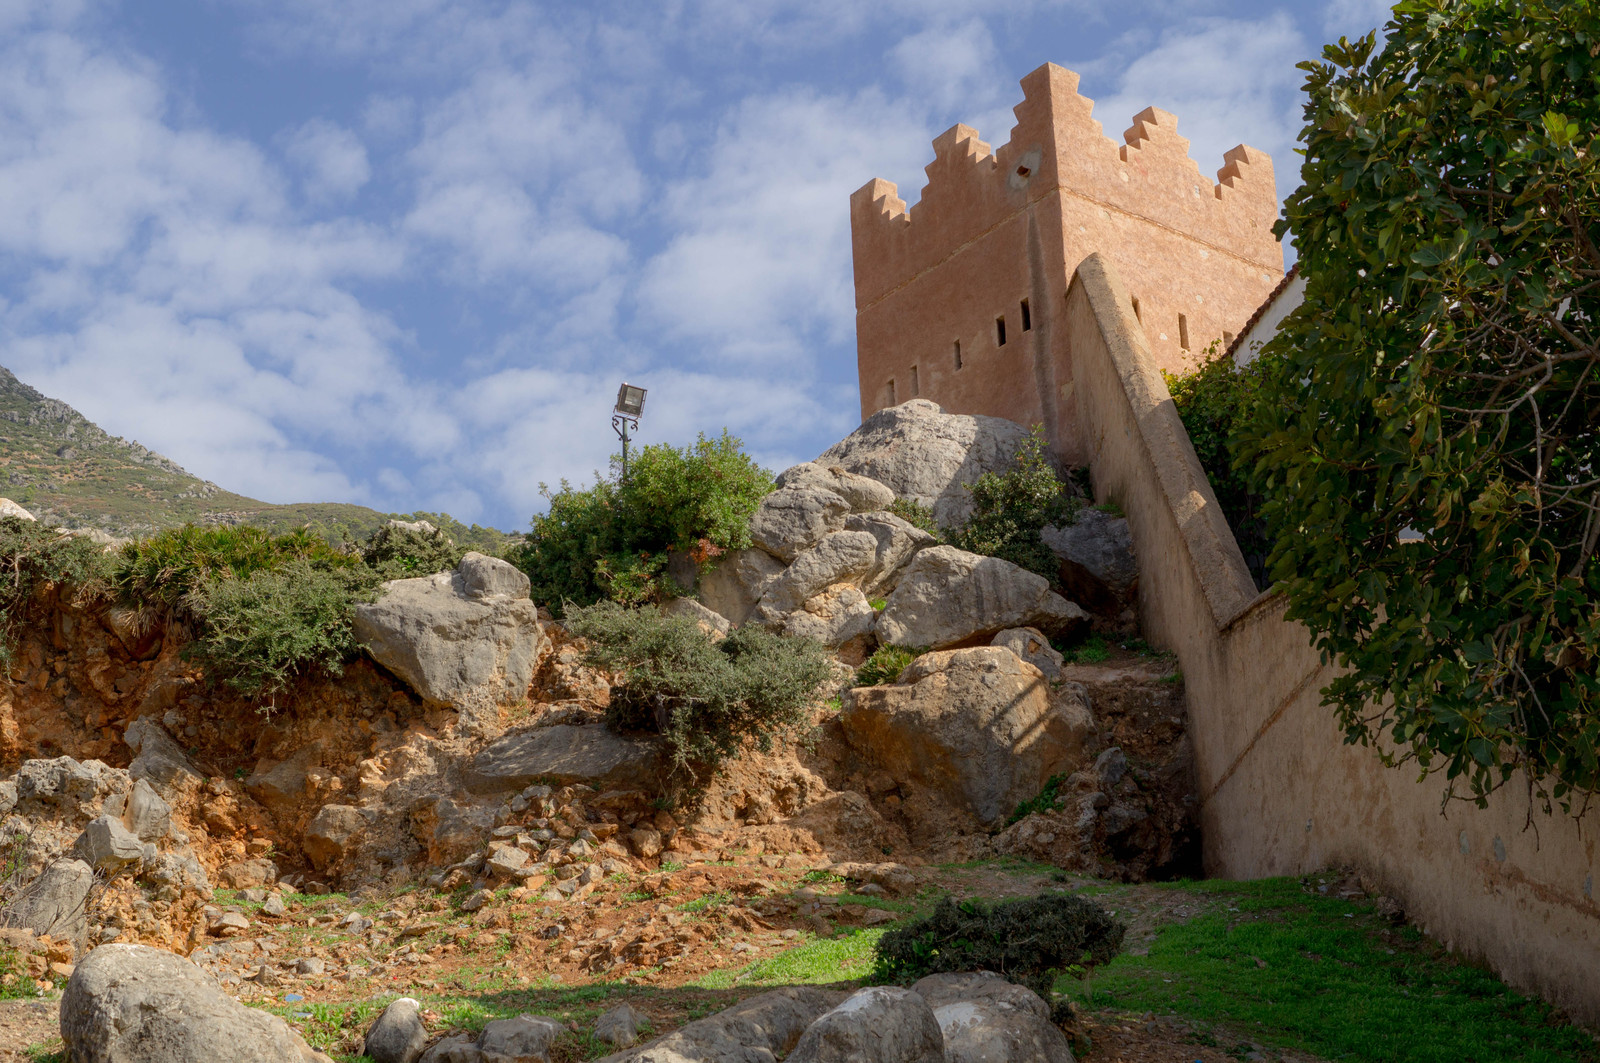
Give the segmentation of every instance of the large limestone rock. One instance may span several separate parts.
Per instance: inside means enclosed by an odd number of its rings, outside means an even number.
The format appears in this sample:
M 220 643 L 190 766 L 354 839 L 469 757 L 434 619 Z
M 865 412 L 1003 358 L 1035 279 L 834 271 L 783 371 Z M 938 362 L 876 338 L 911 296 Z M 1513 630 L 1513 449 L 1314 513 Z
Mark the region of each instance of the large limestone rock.
M 1007 629 L 1000 632 L 991 640 L 991 645 L 1005 647 L 1021 659 L 1038 668 L 1047 680 L 1053 681 L 1061 678 L 1064 656 L 1052 646 L 1047 638 L 1036 629 L 1024 627 Z
M 837 723 L 852 752 L 867 764 L 881 769 L 907 789 L 932 790 L 988 827 L 1001 824 L 1017 805 L 1036 796 L 1051 776 L 1087 764 L 1085 746 L 1093 731 L 1093 720 L 1081 699 L 1065 696 L 1053 699 L 1040 671 L 1003 647 L 979 647 L 923 655 L 906 668 L 895 685 L 856 688 L 847 695 Z
M 560 1023 L 545 1017 L 523 1014 L 513 1018 L 494 1021 L 486 1024 L 479 1036 L 477 1045 L 482 1063 L 550 1063 L 552 1047 L 566 1028 Z
M 1076 1063 L 1062 1031 L 1050 1022 L 1050 1008 L 1036 993 L 989 972 L 932 975 L 915 983 L 910 990 L 922 997 L 933 1010 L 943 1036 L 946 1063 Z
M 724 1011 L 690 1022 L 680 1029 L 637 1048 L 605 1057 L 597 1063 L 771 1063 L 789 1053 L 811 1024 L 845 998 L 843 993 L 810 987 L 790 987 L 752 997 Z
M 109 815 L 102 815 L 91 821 L 74 843 L 72 854 L 105 876 L 110 877 L 127 866 L 138 862 L 143 856 L 143 845 L 138 837 L 126 828 L 120 820 Z
M 366 829 L 367 820 L 361 809 L 349 805 L 329 804 L 322 807 L 308 824 L 302 840 L 302 850 L 318 871 L 323 871 L 338 864 Z
M 143 716 L 129 723 L 124 735 L 124 741 L 136 755 L 127 769 L 133 778 L 146 780 L 158 791 L 168 793 L 197 786 L 204 781 L 204 776 L 194 765 L 177 742 L 155 716 Z
M 375 1063 L 414 1063 L 422 1054 L 430 1037 L 420 1017 L 420 1002 L 414 998 L 401 997 L 389 1003 L 368 1029 L 363 1040 L 363 1053 Z
M 853 582 L 865 576 L 875 562 L 878 544 L 874 536 L 866 532 L 840 531 L 826 536 L 815 545 L 797 555 L 787 569 L 770 583 L 753 615 L 755 622 L 770 626 L 780 625 L 784 617 L 798 609 L 809 599 L 833 584 Z
M 661 744 L 656 741 L 619 735 L 601 725 L 556 724 L 524 727 L 509 732 L 477 753 L 465 773 L 465 781 L 471 792 L 485 794 L 518 791 L 539 781 L 559 785 L 582 783 L 605 789 L 617 787 L 636 788 L 644 781 L 653 778 L 661 767 Z
M 813 639 L 832 649 L 837 649 L 855 640 L 861 640 L 874 630 L 878 615 L 863 593 L 853 585 L 841 584 L 830 587 L 805 601 L 801 607 L 783 618 L 782 633 L 788 636 Z
M 937 1020 L 928 1004 L 916 993 L 897 987 L 877 986 L 860 990 L 809 1026 L 787 1060 L 793 1063 L 945 1063 L 944 1040 Z
M 899 498 L 910 499 L 931 507 L 940 527 L 956 527 L 965 522 L 973 507 L 965 485 L 987 472 L 1002 472 L 1011 467 L 1028 433 L 1022 426 L 1000 418 L 947 414 L 934 402 L 918 399 L 873 413 L 857 430 L 816 459 L 817 466 L 836 466 L 887 485 Z
M 686 617 L 694 621 L 705 634 L 714 638 L 719 638 L 726 635 L 730 629 L 730 622 L 724 617 L 695 600 L 681 597 L 675 598 L 661 606 L 661 611 L 664 615 Z
M 77 965 L 62 995 L 59 1026 L 70 1057 L 77 1063 L 297 1063 L 329 1063 L 327 1057 L 311 1049 L 282 1019 L 233 1000 L 201 968 L 171 953 L 141 945 L 110 944 L 99 947 Z
M 783 561 L 789 562 L 830 534 L 841 530 L 851 510 L 850 504 L 841 496 L 829 490 L 810 486 L 792 486 L 774 491 L 764 498 L 750 518 L 750 538 L 759 547 Z
M 24 521 L 33 522 L 37 519 L 32 513 L 18 503 L 8 498 L 0 497 L 0 517 L 13 517 Z
M 171 808 L 145 778 L 138 778 L 125 799 L 122 820 L 127 829 L 142 841 L 153 842 L 165 837 L 171 830 Z
M 19 893 L 0 914 L 0 925 L 30 930 L 36 934 L 73 942 L 76 947 L 82 947 L 87 933 L 87 898 L 94 881 L 94 872 L 90 865 L 79 859 L 61 859 L 51 864 Z
M 776 478 L 777 488 L 795 486 L 815 487 L 834 492 L 847 501 L 854 513 L 865 513 L 889 509 L 895 500 L 895 492 L 887 486 L 868 477 L 856 475 L 836 466 L 828 467 L 815 463 L 806 462 L 789 468 Z
M 936 537 L 887 511 L 851 515 L 846 521 L 846 531 L 867 533 L 873 536 L 876 543 L 874 562 L 862 581 L 862 590 L 870 598 L 886 595 L 895 586 L 906 564 L 921 550 L 938 545 Z
M 699 599 L 707 608 L 724 617 L 733 625 L 743 624 L 750 616 L 771 582 L 785 571 L 785 565 L 763 549 L 746 549 L 727 552 L 699 577 Z
M 1097 613 L 1112 614 L 1134 603 L 1138 572 L 1128 520 L 1096 508 L 1084 508 L 1079 511 L 1074 522 L 1064 527 L 1048 526 L 1041 532 L 1041 539 L 1060 561 L 1062 583 L 1075 598 Z
M 386 583 L 380 600 L 356 606 L 355 631 L 358 642 L 383 666 L 396 674 L 429 704 L 473 709 L 525 696 L 545 643 L 535 604 L 528 598 L 528 578 L 504 561 L 469 552 L 456 571 Z
M 1051 591 L 1046 579 L 1002 559 L 970 553 L 951 546 L 938 546 L 919 551 L 903 573 L 877 624 L 879 641 L 903 647 L 942 648 L 988 640 L 1004 629 L 1031 626 L 1051 635 L 1085 626 L 1090 618 L 1084 610 Z

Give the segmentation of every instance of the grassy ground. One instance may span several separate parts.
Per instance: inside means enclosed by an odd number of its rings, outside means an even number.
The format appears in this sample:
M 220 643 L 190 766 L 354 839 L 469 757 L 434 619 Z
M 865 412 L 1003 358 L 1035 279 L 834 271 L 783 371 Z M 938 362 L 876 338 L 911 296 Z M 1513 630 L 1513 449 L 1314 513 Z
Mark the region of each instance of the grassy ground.
M 1215 881 L 1131 886 L 1084 880 L 1053 883 L 1037 866 L 1009 862 L 937 869 L 937 880 L 912 899 L 875 901 L 903 918 L 926 912 L 943 893 L 991 895 L 1046 883 L 1093 897 L 1130 924 L 1126 952 L 1086 984 L 1065 978 L 1057 988 L 1073 998 L 1094 1041 L 1078 1046 L 1084 1063 L 1143 1060 L 1334 1060 L 1355 1063 L 1600 1063 L 1595 1040 L 1543 1004 L 1512 992 L 1489 973 L 1447 954 L 1415 928 L 1389 922 L 1367 898 L 1340 898 L 1332 876 L 1241 883 Z M 732 962 L 687 984 L 664 986 L 602 981 L 566 986 L 547 977 L 529 982 L 516 957 L 486 949 L 478 966 L 429 992 L 407 991 L 422 1000 L 430 1028 L 475 1030 L 492 1020 L 527 1012 L 560 1018 L 576 1028 L 560 1047 L 557 1063 L 576 1063 L 606 1054 L 587 1034 L 599 1014 L 625 1000 L 649 1014 L 657 1032 L 673 1028 L 773 986 L 851 982 L 867 976 L 882 927 L 846 929 L 831 938 L 802 933 L 793 947 L 751 963 Z M 340 1004 L 276 1003 L 267 1008 L 291 1022 L 312 1044 L 342 1060 L 357 1060 L 361 1034 L 395 992 Z M 1135 1045 L 1115 1032 L 1159 1027 L 1165 1032 Z M 818 892 L 838 892 L 845 885 L 819 873 L 808 880 Z M 36 1063 L 60 1060 L 58 1041 L 32 1051 Z M 682 908 L 689 914 L 727 900 L 718 893 Z

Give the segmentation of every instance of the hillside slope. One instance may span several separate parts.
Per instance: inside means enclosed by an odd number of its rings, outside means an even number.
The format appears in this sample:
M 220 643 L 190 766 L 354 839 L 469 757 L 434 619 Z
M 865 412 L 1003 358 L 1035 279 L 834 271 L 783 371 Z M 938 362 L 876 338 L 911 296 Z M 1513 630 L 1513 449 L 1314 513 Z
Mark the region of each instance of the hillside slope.
M 363 539 L 391 518 L 428 519 L 448 532 L 458 543 L 497 553 L 509 536 L 492 528 L 464 525 L 443 514 L 386 514 L 367 507 L 343 503 L 271 504 L 236 494 L 193 475 L 169 459 L 133 441 L 108 434 L 66 403 L 47 397 L 0 366 L 0 493 L 16 500 L 44 520 L 70 528 L 93 528 L 120 537 L 136 537 L 181 524 L 253 524 L 280 531 L 307 526 L 334 541 Z

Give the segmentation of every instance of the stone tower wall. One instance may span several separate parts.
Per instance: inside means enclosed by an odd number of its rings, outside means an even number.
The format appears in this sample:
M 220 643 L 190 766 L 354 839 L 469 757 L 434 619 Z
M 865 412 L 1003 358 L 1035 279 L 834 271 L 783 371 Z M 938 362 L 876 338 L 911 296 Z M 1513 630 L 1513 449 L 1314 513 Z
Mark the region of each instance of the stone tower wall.
M 892 182 L 873 180 L 851 196 L 862 416 L 913 397 L 929 398 L 954 411 L 999 416 L 1028 424 L 1042 422 L 1064 457 L 1077 451 L 1072 414 L 1070 364 L 1060 323 L 1069 278 L 1083 257 L 1098 251 L 1127 279 L 1157 364 L 1174 372 L 1194 364 L 1211 341 L 1231 338 L 1283 276 L 1282 249 L 1270 231 L 1278 205 L 1270 158 L 1243 145 L 1227 153 L 1216 184 L 1202 176 L 1170 114 L 1151 108 L 1138 115 L 1120 146 L 1103 135 L 1073 72 L 1047 64 L 1023 79 L 1024 96 L 1009 141 L 994 151 L 972 128 L 959 124 L 937 138 L 921 200 L 908 210 Z

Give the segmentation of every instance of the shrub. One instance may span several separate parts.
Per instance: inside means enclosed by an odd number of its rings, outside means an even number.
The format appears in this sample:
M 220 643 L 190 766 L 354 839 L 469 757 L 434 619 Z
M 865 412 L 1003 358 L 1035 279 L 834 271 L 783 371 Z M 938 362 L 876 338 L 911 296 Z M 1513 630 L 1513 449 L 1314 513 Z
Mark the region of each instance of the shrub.
M 1043 894 L 1037 897 L 987 904 L 979 900 L 958 901 L 945 896 L 929 916 L 885 933 L 876 946 L 875 982 L 908 985 L 927 975 L 988 970 L 1033 990 L 1048 1003 L 1052 1000 L 1055 978 L 1064 973 L 1085 974 L 1090 968 L 1109 962 L 1120 950 L 1127 928 L 1099 906 L 1083 898 L 1064 894 Z
M 458 565 L 466 550 L 455 545 L 450 537 L 437 528 L 431 533 L 422 530 L 387 524 L 376 531 L 363 546 L 361 553 L 363 561 L 386 580 L 425 576 L 453 569 Z
M 890 507 L 890 512 L 918 528 L 934 536 L 942 542 L 945 538 L 945 531 L 938 526 L 931 508 L 913 499 L 903 498 L 896 498 Z
M 1218 343 L 1211 344 L 1200 364 L 1184 375 L 1163 374 L 1177 410 L 1221 508 L 1244 555 L 1258 588 L 1270 586 L 1265 566 L 1268 543 L 1265 523 L 1258 510 L 1262 500 L 1251 488 L 1239 465 L 1240 432 L 1268 378 L 1271 361 L 1258 358 L 1245 367 L 1237 367 L 1231 358 L 1222 357 Z
M 1020 803 L 1007 818 L 1006 826 L 1012 825 L 1029 815 L 1038 812 L 1046 812 L 1054 809 L 1062 787 L 1068 777 L 1064 774 L 1055 774 L 1048 779 L 1038 795 Z
M 663 444 L 645 447 L 630 464 L 628 480 L 598 478 L 590 488 L 578 489 L 563 480 L 557 492 L 541 486 L 549 511 L 534 516 L 528 540 L 508 556 L 529 574 L 534 598 L 560 614 L 569 602 L 582 607 L 606 598 L 634 605 L 660 599 L 667 552 L 680 549 L 703 561 L 727 550 L 748 547 L 748 517 L 773 486 L 772 476 L 741 451 L 741 441 L 725 432 L 716 440 L 701 436 L 692 447 L 680 449 Z
M 1600 788 L 1600 506 L 1594 474 L 1600 467 L 1600 308 L 1595 242 L 1600 205 L 1600 97 L 1594 77 L 1600 6 L 1555 0 L 1410 0 L 1397 6 L 1380 43 L 1374 35 L 1330 45 L 1307 70 L 1302 183 L 1287 199 L 1277 234 L 1292 233 L 1307 279 L 1305 298 L 1262 352 L 1273 359 L 1272 388 L 1255 406 L 1244 447 L 1272 534 L 1271 574 L 1288 599 L 1286 616 L 1310 627 L 1324 661 L 1338 662 L 1342 672 L 1323 692 L 1351 742 L 1376 743 L 1390 761 L 1413 760 L 1423 772 L 1440 771 L 1479 802 L 1522 770 L 1536 793 L 1572 807 Z
M 72 593 L 81 598 L 90 597 L 104 588 L 110 573 L 108 557 L 100 546 L 87 538 L 65 535 L 61 529 L 7 515 L 0 518 L 0 667 L 9 668 L 15 648 L 16 629 L 23 620 L 35 592 L 42 584 L 53 583 L 72 588 Z
M 154 602 L 173 608 L 182 608 L 188 595 L 210 581 L 248 578 L 258 570 L 271 570 L 293 559 L 314 560 L 329 568 L 358 565 L 359 558 L 336 550 L 324 540 L 304 529 L 276 535 L 254 526 L 225 526 L 205 527 L 187 524 L 123 546 L 113 563 L 112 586 L 125 603 L 138 605 Z
M 692 618 L 663 615 L 653 608 L 631 609 L 608 600 L 568 610 L 567 627 L 588 641 L 587 664 L 616 674 L 607 720 L 616 729 L 654 731 L 665 738 L 672 757 L 674 774 L 694 781 L 718 769 L 748 742 L 761 752 L 770 751 L 775 740 L 796 735 L 808 722 L 808 707 L 831 674 L 825 650 L 816 642 L 771 634 L 753 626 L 741 627 L 719 641 L 709 639 Z
M 354 603 L 375 600 L 380 575 L 366 566 L 324 566 L 305 558 L 295 558 L 271 569 L 259 569 L 248 576 L 207 580 L 187 600 L 201 621 L 200 634 L 192 652 L 205 666 L 209 675 L 247 696 L 273 698 L 295 678 L 318 669 L 339 676 L 345 660 L 356 651 L 353 630 Z
M 950 541 L 962 550 L 1001 558 L 1045 577 L 1054 585 L 1059 585 L 1059 562 L 1040 537 L 1046 525 L 1070 523 L 1076 513 L 1077 501 L 1071 497 L 1046 456 L 1046 443 L 1041 426 L 1035 426 L 1018 454 L 1015 465 L 1004 473 L 986 473 L 967 486 L 974 503 L 971 515 Z
M 894 646 L 885 645 L 877 648 L 871 656 L 861 665 L 856 674 L 856 686 L 882 685 L 895 682 L 907 666 L 921 653 L 927 651 Z

